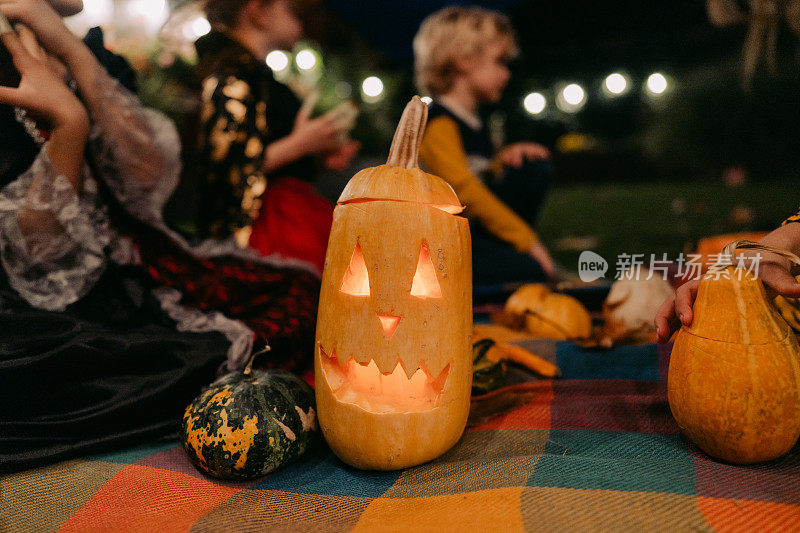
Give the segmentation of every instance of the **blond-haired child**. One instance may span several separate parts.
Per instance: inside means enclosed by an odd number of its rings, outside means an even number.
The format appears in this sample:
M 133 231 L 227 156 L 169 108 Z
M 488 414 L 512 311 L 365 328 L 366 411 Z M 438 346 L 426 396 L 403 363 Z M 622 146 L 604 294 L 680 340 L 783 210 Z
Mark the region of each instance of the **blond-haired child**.
M 473 234 L 473 264 L 475 281 L 487 283 L 543 279 L 554 275 L 555 268 L 549 253 L 532 228 L 552 178 L 552 169 L 548 161 L 549 153 L 542 145 L 526 142 L 513 144 L 498 151 L 492 144 L 488 129 L 477 115 L 479 105 L 498 102 L 510 78 L 508 63 L 517 53 L 513 29 L 507 17 L 497 12 L 475 7 L 452 6 L 438 11 L 424 20 L 414 40 L 415 68 L 416 81 L 421 91 L 434 98 L 429 111 L 429 120 L 420 151 L 422 162 L 429 171 L 448 181 L 466 206 Z

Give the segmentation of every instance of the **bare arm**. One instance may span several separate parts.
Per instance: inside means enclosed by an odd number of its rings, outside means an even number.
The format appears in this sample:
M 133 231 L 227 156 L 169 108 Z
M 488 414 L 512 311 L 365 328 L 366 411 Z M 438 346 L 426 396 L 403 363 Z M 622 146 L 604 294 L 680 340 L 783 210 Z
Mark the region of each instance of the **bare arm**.
M 103 144 L 113 146 L 116 154 L 135 154 L 135 157 L 118 157 L 116 161 L 121 175 L 128 179 L 136 180 L 146 187 L 154 187 L 166 176 L 169 156 L 165 153 L 164 148 L 154 141 L 153 127 L 150 121 L 150 115 L 146 113 L 135 95 L 131 94 L 109 75 L 92 53 L 81 41 L 76 39 L 64 58 L 66 64 L 76 83 L 93 125 L 101 132 L 99 139 Z
M 30 28 L 44 49 L 64 62 L 76 83 L 91 121 L 92 129 L 90 140 L 98 149 L 112 155 L 106 163 L 114 168 L 110 174 L 118 181 L 139 182 L 135 185 L 119 183 L 121 188 L 130 186 L 151 189 L 158 187 L 161 181 L 170 177 L 174 161 L 178 156 L 178 147 L 170 146 L 157 142 L 154 130 L 161 127 L 156 113 L 143 108 L 135 95 L 131 94 L 107 73 L 84 43 L 66 27 L 60 17 L 46 0 L 0 0 L 0 7 L 12 22 L 20 22 Z
M 67 178 L 77 191 L 80 187 L 83 154 L 89 126 L 86 112 L 80 102 L 47 66 L 45 55 L 28 28 L 21 27 L 19 36 L 14 31 L 2 34 L 2 41 L 12 55 L 15 68 L 20 72 L 21 80 L 18 87 L 0 87 L 0 103 L 20 107 L 45 118 L 52 125 L 51 137 L 47 147 L 49 156 L 56 171 Z
M 14 181 L 0 190 L 0 259 L 12 287 L 33 306 L 59 311 L 78 299 L 91 288 L 102 272 L 105 264 L 104 248 L 108 239 L 99 228 L 102 216 L 92 212 L 91 198 L 82 198 L 83 153 L 88 131 L 88 120 L 81 104 L 60 78 L 49 69 L 35 40 L 26 35 L 25 44 L 13 33 L 5 33 L 2 38 L 13 58 L 22 80 L 17 88 L 0 87 L 0 104 L 16 106 L 31 112 L 51 125 L 51 137 L 31 167 Z
M 299 159 L 307 155 L 327 152 L 336 148 L 341 144 L 341 128 L 331 119 L 325 116 L 310 120 L 307 110 L 301 109 L 296 118 L 293 130 L 290 134 L 269 144 L 265 151 L 263 169 L 265 173 L 269 173 L 283 166 Z

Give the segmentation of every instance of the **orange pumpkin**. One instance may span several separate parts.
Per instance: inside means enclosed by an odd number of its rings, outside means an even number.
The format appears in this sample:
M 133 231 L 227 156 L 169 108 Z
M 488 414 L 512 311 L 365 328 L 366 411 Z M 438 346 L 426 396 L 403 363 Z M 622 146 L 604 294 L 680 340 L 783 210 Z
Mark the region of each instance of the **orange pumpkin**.
M 323 276 L 316 337 L 316 392 L 319 426 L 335 454 L 345 462 L 358 468 L 387 470 L 403 468 L 431 460 L 451 448 L 463 433 L 468 414 L 472 373 L 471 243 L 467 219 L 456 215 L 463 209 L 453 190 L 441 179 L 419 170 L 416 157 L 427 117 L 427 106 L 416 96 L 407 107 L 396 132 L 387 164 L 356 173 L 343 192 L 335 209 Z
M 691 326 L 682 328 L 675 338 L 668 373 L 668 399 L 673 414 L 682 431 L 708 455 L 733 463 L 752 463 L 775 459 L 790 450 L 800 435 L 800 348 L 794 334 L 767 298 L 762 283 L 744 269 L 729 266 L 710 270 L 700 282 Z
M 710 236 L 702 238 L 698 241 L 697 248 L 694 253 L 698 256 L 697 262 L 702 265 L 704 270 L 712 266 L 719 257 L 725 246 L 733 241 L 757 241 L 768 234 L 765 232 L 749 232 L 745 233 L 734 233 Z
M 563 340 L 588 338 L 591 334 L 591 317 L 583 305 L 576 299 L 567 295 L 553 293 L 543 284 L 528 284 L 521 287 L 508 298 L 505 307 L 505 312 L 509 315 L 524 316 L 524 322 L 525 330 L 535 337 Z

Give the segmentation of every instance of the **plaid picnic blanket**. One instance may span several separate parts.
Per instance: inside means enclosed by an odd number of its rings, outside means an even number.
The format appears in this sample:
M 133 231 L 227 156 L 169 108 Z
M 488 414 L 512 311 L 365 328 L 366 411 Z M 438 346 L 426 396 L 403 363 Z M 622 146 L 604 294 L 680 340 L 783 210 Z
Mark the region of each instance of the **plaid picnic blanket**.
M 162 442 L 118 453 L 90 457 L 9 476 L 0 480 L 0 531 L 210 531 L 364 531 L 603 530 L 800 531 L 800 445 L 779 461 L 744 468 L 715 462 L 681 437 L 666 402 L 665 381 L 669 349 L 652 345 L 600 351 L 584 350 L 568 342 L 530 341 L 526 346 L 559 364 L 565 377 L 557 381 L 524 381 L 474 400 L 470 426 L 460 442 L 448 453 L 434 462 L 399 472 L 362 472 L 342 465 L 322 443 L 293 465 L 256 482 L 234 484 L 216 481 L 197 472 L 176 442 Z M 503 405 L 501 416 L 488 416 Z

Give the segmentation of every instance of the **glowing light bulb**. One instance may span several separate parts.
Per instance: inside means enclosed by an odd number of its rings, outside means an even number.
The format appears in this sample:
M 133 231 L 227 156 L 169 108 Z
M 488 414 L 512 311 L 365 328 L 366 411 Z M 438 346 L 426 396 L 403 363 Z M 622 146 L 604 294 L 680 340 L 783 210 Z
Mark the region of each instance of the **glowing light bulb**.
M 663 74 L 657 72 L 652 74 L 647 78 L 646 85 L 646 89 L 648 93 L 652 96 L 658 96 L 663 94 L 668 88 L 668 82 L 666 78 Z
M 184 25 L 182 32 L 184 36 L 187 40 L 193 41 L 198 38 L 209 33 L 212 29 L 208 20 L 204 17 L 200 16 Z
M 280 72 L 286 69 L 289 65 L 290 60 L 287 52 L 280 50 L 273 50 L 268 54 L 266 58 L 266 62 L 270 69 L 276 72 Z
M 556 104 L 559 109 L 565 112 L 574 113 L 580 110 L 586 104 L 586 92 L 578 83 L 571 83 L 562 88 L 559 92 L 556 99 Z
M 384 85 L 382 81 L 379 77 L 375 76 L 370 76 L 363 80 L 362 85 L 362 91 L 365 96 L 372 99 L 376 99 L 380 97 L 383 93 L 384 89 Z
M 317 56 L 312 50 L 308 49 L 304 49 L 299 51 L 295 57 L 295 62 L 297 66 L 300 70 L 311 70 L 315 68 L 317 64 Z
M 543 112 L 547 105 L 546 98 L 541 93 L 535 92 L 531 92 L 523 99 L 523 108 L 530 114 L 537 115 Z
M 626 92 L 628 88 L 628 80 L 622 73 L 612 73 L 606 77 L 603 84 L 604 92 L 609 95 L 615 96 L 620 95 Z
M 584 101 L 585 97 L 585 91 L 580 85 L 576 84 L 571 84 L 563 89 L 564 100 L 568 103 L 574 105 L 579 105 Z

